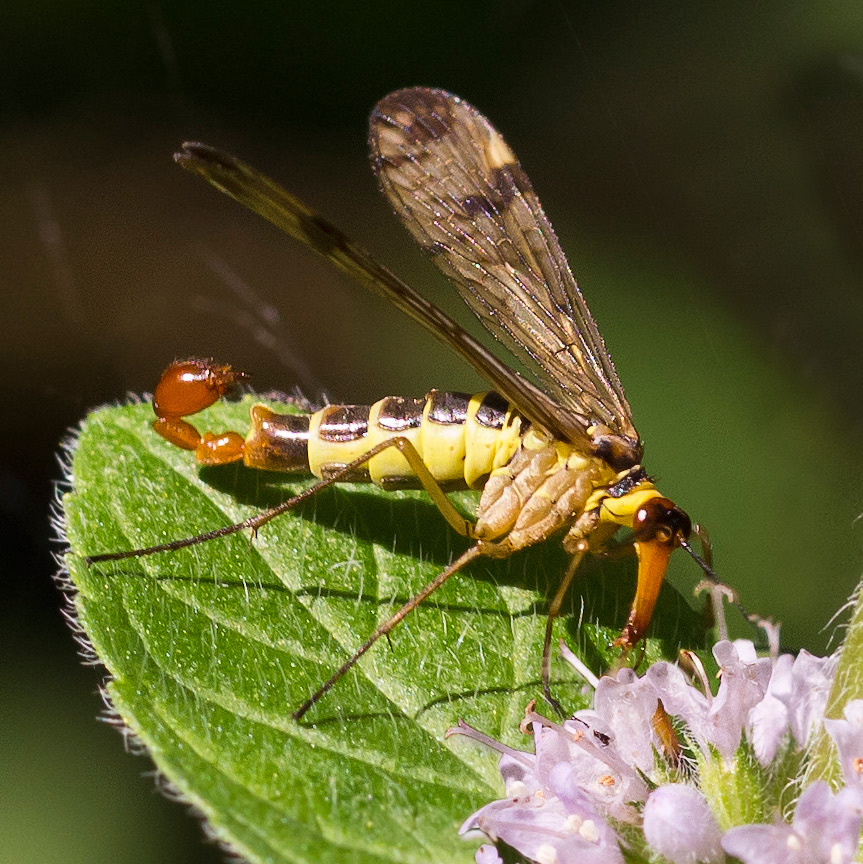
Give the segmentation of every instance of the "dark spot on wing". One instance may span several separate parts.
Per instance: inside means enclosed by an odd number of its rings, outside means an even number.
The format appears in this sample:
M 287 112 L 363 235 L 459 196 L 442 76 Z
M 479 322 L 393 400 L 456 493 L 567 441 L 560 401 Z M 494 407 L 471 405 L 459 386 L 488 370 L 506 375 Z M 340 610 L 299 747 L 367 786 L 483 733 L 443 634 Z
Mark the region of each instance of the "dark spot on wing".
M 461 203 L 461 208 L 466 215 L 471 218 L 481 215 L 492 217 L 498 215 L 499 210 L 489 198 L 483 195 L 475 194 L 464 199 Z

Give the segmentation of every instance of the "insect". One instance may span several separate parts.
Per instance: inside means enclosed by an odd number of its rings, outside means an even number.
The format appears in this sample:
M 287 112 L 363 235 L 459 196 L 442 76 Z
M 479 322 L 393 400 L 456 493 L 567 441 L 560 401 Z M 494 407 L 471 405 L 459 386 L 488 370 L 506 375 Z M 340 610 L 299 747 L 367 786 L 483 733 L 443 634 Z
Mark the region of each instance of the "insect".
M 645 635 L 672 551 L 680 545 L 709 573 L 710 569 L 688 543 L 692 528 L 687 514 L 657 490 L 642 465 L 642 445 L 614 365 L 533 188 L 511 149 L 485 117 L 460 98 L 439 89 L 411 88 L 389 94 L 373 110 L 370 120 L 370 159 L 383 191 L 411 235 L 454 285 L 485 327 L 526 365 L 534 380 L 517 373 L 450 319 L 276 183 L 235 158 L 200 143 L 185 144 L 176 161 L 287 232 L 390 301 L 465 358 L 494 389 L 473 395 L 432 391 L 420 400 L 389 396 L 371 406 L 329 405 L 308 416 L 280 414 L 260 404 L 252 407 L 250 432 L 200 433 L 186 418 L 216 402 L 245 374 L 203 359 L 174 363 L 164 373 L 154 393 L 155 429 L 169 442 L 193 452 L 203 466 L 241 461 L 253 468 L 314 474 L 320 481 L 280 505 L 237 524 L 150 548 L 91 556 L 89 563 L 173 550 L 262 525 L 334 482 L 372 481 L 385 489 L 422 486 L 452 528 L 475 542 L 379 628 L 293 714 L 298 720 L 384 635 L 468 562 L 481 557 L 502 558 L 559 534 L 571 560 L 549 608 L 542 662 L 544 695 L 558 709 L 549 685 L 552 625 L 583 556 L 602 551 L 620 527 L 631 529 L 638 560 L 637 587 L 627 622 L 617 642 L 626 652 Z M 445 495 L 454 488 L 482 489 L 474 522 L 464 519 Z

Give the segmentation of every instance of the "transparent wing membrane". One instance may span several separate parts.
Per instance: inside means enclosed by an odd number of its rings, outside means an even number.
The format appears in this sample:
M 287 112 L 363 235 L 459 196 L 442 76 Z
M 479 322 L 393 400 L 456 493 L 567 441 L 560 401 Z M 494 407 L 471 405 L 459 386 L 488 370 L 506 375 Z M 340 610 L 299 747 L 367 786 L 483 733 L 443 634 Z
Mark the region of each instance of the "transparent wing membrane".
M 382 189 L 413 237 L 454 284 L 487 329 L 519 357 L 536 376 L 546 393 L 585 429 L 597 420 L 618 434 L 637 439 L 627 400 L 601 335 L 571 273 L 556 236 L 523 169 L 499 133 L 470 105 L 445 91 L 415 88 L 389 94 L 373 111 L 370 123 L 370 151 Z
M 218 189 L 283 230 L 289 235 L 332 262 L 337 267 L 376 293 L 383 296 L 467 360 L 486 381 L 526 417 L 550 430 L 564 440 L 571 440 L 589 452 L 592 446 L 579 427 L 570 428 L 559 423 L 560 413 L 554 400 L 490 352 L 447 315 L 408 286 L 353 241 L 273 180 L 232 155 L 200 143 L 186 142 L 174 158 L 181 166 L 205 179 Z
M 187 143 L 175 157 L 177 162 L 274 224 L 401 309 L 465 358 L 496 391 L 529 419 L 586 453 L 599 454 L 621 468 L 640 462 L 641 448 L 625 395 L 602 338 L 573 277 L 556 236 L 523 169 L 499 133 L 471 106 L 445 91 L 415 88 L 396 92 L 380 102 L 370 117 L 370 147 L 373 166 L 384 192 L 411 234 L 454 285 L 485 327 L 527 365 L 537 383 L 518 374 L 429 301 L 424 299 L 356 244 L 270 178 L 232 156 L 203 144 Z

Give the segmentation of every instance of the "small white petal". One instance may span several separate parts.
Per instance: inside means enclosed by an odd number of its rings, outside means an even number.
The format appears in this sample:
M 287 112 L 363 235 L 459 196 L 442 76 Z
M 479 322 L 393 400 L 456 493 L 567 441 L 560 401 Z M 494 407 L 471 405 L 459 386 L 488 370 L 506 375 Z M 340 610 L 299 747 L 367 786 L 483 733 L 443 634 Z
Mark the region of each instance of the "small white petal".
M 744 725 L 748 721 L 749 712 L 765 697 L 772 670 L 771 660 L 764 658 L 749 662 L 741 660 L 733 644 L 722 640 L 713 647 L 713 653 L 722 670 L 722 676 L 717 694 L 710 707 L 707 720 L 708 739 L 726 759 L 732 758 L 739 745 Z
M 846 706 L 844 712 L 845 719 L 841 720 L 833 719 L 825 719 L 823 723 L 824 727 L 834 740 L 839 753 L 839 757 L 845 780 L 848 785 L 863 791 L 863 700 L 852 700 Z
M 592 843 L 598 843 L 600 839 L 600 833 L 597 824 L 592 820 L 588 819 L 583 822 L 579 830 L 579 834 L 586 840 Z
M 788 710 L 791 729 L 798 746 L 805 747 L 813 731 L 820 726 L 839 659 L 836 654 L 826 657 L 817 657 L 802 649 L 794 661 L 792 675 L 793 681 L 792 692 L 786 703 Z
M 674 864 L 717 864 L 724 859 L 720 842 L 721 832 L 703 795 L 695 788 L 682 784 L 666 784 L 651 792 L 644 809 L 644 834 L 650 846 Z
M 475 855 L 475 864 L 503 864 L 503 860 L 500 856 L 496 847 L 489 844 L 484 844 L 480 846 Z
M 758 658 L 754 643 L 750 640 L 746 639 L 735 639 L 732 643 L 737 653 L 738 658 L 742 661 L 748 663 L 755 662 Z
M 558 857 L 556 848 L 549 844 L 543 844 L 537 848 L 534 854 L 537 864 L 558 864 Z
M 751 745 L 758 760 L 762 766 L 766 766 L 773 761 L 780 744 L 785 738 L 789 727 L 788 712 L 784 703 L 769 692 L 750 712 L 747 724 L 747 738 Z
M 748 825 L 730 829 L 722 837 L 722 846 L 726 852 L 738 858 L 745 864 L 852 864 L 859 843 L 863 812 L 857 792 L 846 788 L 834 796 L 826 782 L 817 781 L 805 789 L 795 809 L 793 824 Z

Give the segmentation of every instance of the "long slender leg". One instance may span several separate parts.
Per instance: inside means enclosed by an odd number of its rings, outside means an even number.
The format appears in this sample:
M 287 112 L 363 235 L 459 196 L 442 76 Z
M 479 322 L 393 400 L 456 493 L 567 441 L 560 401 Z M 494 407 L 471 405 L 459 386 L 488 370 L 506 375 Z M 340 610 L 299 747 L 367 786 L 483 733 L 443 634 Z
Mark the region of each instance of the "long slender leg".
M 559 613 L 564 599 L 569 589 L 577 569 L 587 551 L 584 547 L 573 554 L 559 587 L 549 607 L 544 643 L 542 661 L 542 680 L 544 697 L 562 717 L 566 714 L 557 700 L 552 695 L 550 685 L 550 673 L 551 647 L 553 624 L 555 619 Z
M 595 557 L 600 558 L 606 561 L 616 561 L 628 559 L 636 557 L 637 553 L 633 537 L 619 542 L 615 541 L 606 543 L 599 549 L 592 553 Z
M 279 505 L 240 522 L 194 536 L 154 546 L 120 552 L 87 556 L 85 560 L 88 566 L 95 563 L 118 560 L 176 550 L 233 534 L 245 529 L 255 532 L 268 522 L 347 476 L 389 447 L 396 447 L 406 459 L 419 480 L 451 527 L 460 534 L 475 539 L 474 524 L 460 515 L 449 500 L 408 438 L 396 437 L 377 444 L 364 454 L 302 492 Z M 513 551 L 506 540 L 499 543 L 479 542 L 466 551 L 375 630 L 353 655 L 317 690 L 293 712 L 293 717 L 298 720 L 335 685 L 378 640 L 389 633 L 412 611 L 465 565 L 479 556 L 506 557 Z
M 88 566 L 97 563 L 145 556 L 192 546 L 249 529 L 255 532 L 273 519 L 348 476 L 375 456 L 390 447 L 396 447 L 405 457 L 425 490 L 451 527 L 462 536 L 474 537 L 474 524 L 463 517 L 449 500 L 425 464 L 414 446 L 408 438 L 394 437 L 378 444 L 325 479 L 314 484 L 299 494 L 270 509 L 237 523 L 190 537 L 138 549 L 87 556 L 85 560 Z
M 386 621 L 379 625 L 376 629 L 352 656 L 340 666 L 338 670 L 291 714 L 294 719 L 298 720 L 335 685 L 338 681 L 381 637 L 386 635 L 396 627 L 403 619 L 452 576 L 468 563 L 478 557 L 488 553 L 485 549 L 486 544 L 478 543 L 465 552 L 407 602 Z

